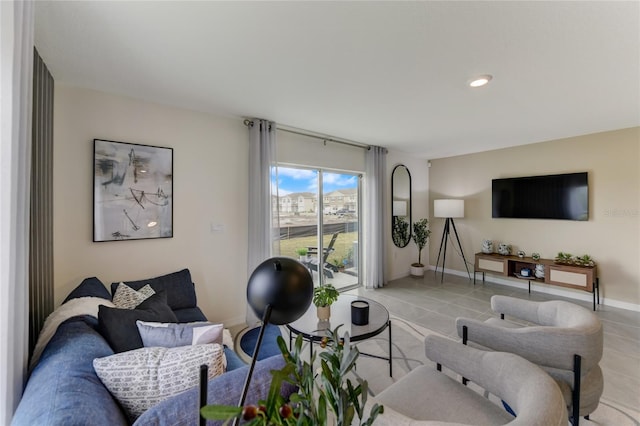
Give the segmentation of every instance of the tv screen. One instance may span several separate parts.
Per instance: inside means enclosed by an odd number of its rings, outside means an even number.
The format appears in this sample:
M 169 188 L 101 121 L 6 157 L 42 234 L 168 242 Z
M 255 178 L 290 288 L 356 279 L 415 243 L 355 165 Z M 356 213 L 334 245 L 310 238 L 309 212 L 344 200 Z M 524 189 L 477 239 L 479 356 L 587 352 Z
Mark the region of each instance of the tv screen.
M 492 179 L 492 218 L 519 218 L 558 219 L 584 221 L 588 221 L 588 172 L 577 173 L 497 179 Z

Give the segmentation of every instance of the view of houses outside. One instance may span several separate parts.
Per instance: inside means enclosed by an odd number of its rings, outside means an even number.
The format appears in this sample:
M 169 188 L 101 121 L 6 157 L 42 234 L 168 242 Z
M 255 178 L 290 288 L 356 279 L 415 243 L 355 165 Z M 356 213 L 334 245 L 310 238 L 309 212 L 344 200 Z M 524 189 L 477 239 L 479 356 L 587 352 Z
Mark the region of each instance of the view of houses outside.
M 319 282 L 318 269 L 321 269 L 324 282 L 330 282 L 339 288 L 358 284 L 358 201 L 359 175 L 330 172 L 321 170 L 289 167 L 278 167 L 277 174 L 272 174 L 272 183 L 274 202 L 278 208 L 277 216 L 280 229 L 280 255 L 298 259 L 312 270 L 315 283 Z M 320 262 L 317 255 L 318 239 L 318 231 L 321 220 L 323 231 L 322 247 L 331 249 L 327 255 L 324 268 L 317 267 Z M 322 215 L 319 214 L 319 197 L 322 197 Z M 335 234 L 334 243 L 330 243 Z M 322 186 L 318 185 L 322 178 Z

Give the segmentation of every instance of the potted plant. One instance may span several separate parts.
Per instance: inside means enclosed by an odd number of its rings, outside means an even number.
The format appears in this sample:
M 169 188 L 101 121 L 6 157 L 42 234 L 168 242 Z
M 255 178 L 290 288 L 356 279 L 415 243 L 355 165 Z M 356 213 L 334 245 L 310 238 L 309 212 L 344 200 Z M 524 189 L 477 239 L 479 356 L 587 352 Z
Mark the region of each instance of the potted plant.
M 417 221 L 413 223 L 413 231 L 412 238 L 418 248 L 418 262 L 411 264 L 411 275 L 416 276 L 424 276 L 424 265 L 421 261 L 421 253 L 427 242 L 431 232 L 428 228 L 428 219 L 424 218 Z
M 285 366 L 280 370 L 271 370 L 273 377 L 267 399 L 258 401 L 258 405 L 247 405 L 243 407 L 214 405 L 207 405 L 199 411 L 206 420 L 225 420 L 228 425 L 233 418 L 243 419 L 246 426 L 312 426 L 332 424 L 339 426 L 361 425 L 366 426 L 373 424 L 379 414 L 384 412 L 384 407 L 378 404 L 372 406 L 367 418 L 365 407 L 368 397 L 368 384 L 366 380 L 358 379 L 357 387 L 347 376 L 355 368 L 359 352 L 355 346 L 351 346 L 349 334 L 345 333 L 341 338 L 338 333 L 339 325 L 334 331 L 329 330 L 329 335 L 322 340 L 321 347 L 325 350 L 320 353 L 320 369 L 316 364 L 316 356 L 318 352 L 314 352 L 309 362 L 302 359 L 302 335 L 298 335 L 290 351 L 282 336 L 277 336 L 277 342 L 286 362 Z M 279 394 L 281 386 L 284 381 L 294 384 L 299 390 L 291 396 L 286 402 Z
M 323 284 L 325 285 L 318 286 L 314 288 L 313 297 L 313 302 L 317 309 L 318 320 L 328 320 L 330 316 L 330 305 L 336 301 L 339 295 L 339 293 L 332 284 Z
M 308 252 L 308 249 L 306 248 L 299 248 L 295 250 L 296 252 L 299 256 L 299 260 L 302 262 L 306 260 Z

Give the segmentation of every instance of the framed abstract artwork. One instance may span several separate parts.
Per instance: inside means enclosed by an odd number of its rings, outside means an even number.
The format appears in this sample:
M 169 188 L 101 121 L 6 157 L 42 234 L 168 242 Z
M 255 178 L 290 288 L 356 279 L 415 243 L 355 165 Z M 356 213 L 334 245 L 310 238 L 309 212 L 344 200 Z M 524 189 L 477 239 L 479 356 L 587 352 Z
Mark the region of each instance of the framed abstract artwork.
M 94 242 L 164 238 L 173 238 L 173 149 L 170 148 L 94 139 L 93 237 Z

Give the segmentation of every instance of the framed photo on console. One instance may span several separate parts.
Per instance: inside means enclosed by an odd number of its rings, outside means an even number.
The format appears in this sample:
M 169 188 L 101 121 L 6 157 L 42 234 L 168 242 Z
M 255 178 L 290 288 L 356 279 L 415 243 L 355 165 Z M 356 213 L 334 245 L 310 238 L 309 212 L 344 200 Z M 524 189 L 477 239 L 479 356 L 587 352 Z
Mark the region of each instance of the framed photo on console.
M 93 242 L 163 238 L 173 238 L 173 148 L 144 145 L 122 142 L 94 139 L 93 231 Z

